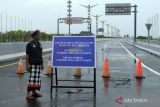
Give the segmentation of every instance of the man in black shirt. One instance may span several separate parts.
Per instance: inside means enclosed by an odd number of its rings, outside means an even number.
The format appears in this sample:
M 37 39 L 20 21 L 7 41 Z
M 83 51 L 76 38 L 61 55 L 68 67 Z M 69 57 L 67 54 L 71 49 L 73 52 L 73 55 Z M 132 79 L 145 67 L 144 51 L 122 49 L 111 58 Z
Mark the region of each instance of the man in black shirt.
M 39 43 L 40 37 L 40 32 L 41 31 L 38 30 L 34 31 L 31 35 L 32 39 L 33 37 L 32 41 L 29 42 L 26 47 L 26 69 L 30 74 L 30 76 L 27 87 L 27 93 L 26 98 L 29 99 L 35 99 L 37 97 L 41 97 L 41 95 L 40 94 L 36 92 L 36 90 L 40 90 L 41 86 L 41 80 L 40 76 L 41 72 L 43 69 L 43 65 L 42 50 L 42 46 L 40 42 Z

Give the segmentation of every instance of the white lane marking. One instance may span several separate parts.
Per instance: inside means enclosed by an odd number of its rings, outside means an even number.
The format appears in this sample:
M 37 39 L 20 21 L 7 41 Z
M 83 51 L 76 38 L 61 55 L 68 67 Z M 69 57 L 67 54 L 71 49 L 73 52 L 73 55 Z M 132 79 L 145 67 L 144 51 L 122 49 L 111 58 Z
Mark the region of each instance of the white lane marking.
M 142 62 L 142 66 L 152 72 L 160 76 L 160 73 L 159 73 L 151 68 L 150 68 L 147 66 Z M 136 59 L 137 62 L 138 60 L 139 59 L 135 57 L 123 44 L 122 45 L 120 41 L 119 43 L 131 56 L 135 59 Z
M 121 44 L 121 42 L 118 43 L 131 55 L 134 59 L 136 59 L 137 62 L 138 60 L 139 59 L 135 57 L 135 55 L 130 52 L 125 46 Z
M 0 66 L 0 68 L 4 68 L 10 66 L 18 64 L 20 62 L 17 62 L 13 63 Z M 48 54 L 46 55 L 42 56 L 45 57 L 52 55 L 50 54 Z

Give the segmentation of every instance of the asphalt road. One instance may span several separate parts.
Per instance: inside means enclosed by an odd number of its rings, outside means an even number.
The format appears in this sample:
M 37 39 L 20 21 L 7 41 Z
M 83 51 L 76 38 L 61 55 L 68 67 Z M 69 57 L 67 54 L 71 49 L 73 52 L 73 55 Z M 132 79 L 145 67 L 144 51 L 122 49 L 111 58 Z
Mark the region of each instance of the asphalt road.
M 42 74 L 42 88 L 40 93 L 44 96 L 36 100 L 28 102 L 25 98 L 26 90 L 26 84 L 29 77 L 28 73 L 21 75 L 16 74 L 18 64 L 13 65 L 1 68 L 3 64 L 4 65 L 17 62 L 18 61 L 14 61 L 0 64 L 0 87 L 1 85 L 0 92 L 0 107 L 159 107 L 160 103 L 159 101 L 160 97 L 160 90 L 159 92 L 160 86 L 159 82 L 160 80 L 160 76 L 159 76 L 147 69 L 143 68 L 144 75 L 146 78 L 142 80 L 135 80 L 136 65 L 132 57 L 121 45 L 118 39 L 109 40 L 97 42 L 97 84 L 97 90 L 96 97 L 94 97 L 92 89 L 82 89 L 81 91 L 77 91 L 80 89 L 58 89 L 57 92 L 53 88 L 53 99 L 50 98 L 50 77 L 45 75 L 46 70 L 48 62 L 48 58 L 46 56 L 44 59 L 45 65 L 45 69 Z M 131 45 L 121 42 L 126 48 L 137 56 L 141 58 L 143 63 L 144 63 L 149 67 L 159 72 L 159 58 L 158 58 L 138 49 L 133 48 Z M 74 72 L 74 69 L 68 69 L 64 68 L 58 70 L 59 78 L 70 79 L 77 79 L 72 76 Z M 111 77 L 110 79 L 101 78 L 103 70 L 103 63 L 106 57 L 108 58 Z M 93 74 L 92 69 L 82 69 L 82 76 L 80 79 L 84 80 L 87 79 L 93 80 Z M 74 82 L 63 82 L 60 84 L 71 85 L 93 85 L 89 83 Z M 118 98 L 121 99 L 119 102 L 114 101 Z M 137 98 L 139 102 L 135 101 Z M 74 92 L 69 94 L 68 92 Z

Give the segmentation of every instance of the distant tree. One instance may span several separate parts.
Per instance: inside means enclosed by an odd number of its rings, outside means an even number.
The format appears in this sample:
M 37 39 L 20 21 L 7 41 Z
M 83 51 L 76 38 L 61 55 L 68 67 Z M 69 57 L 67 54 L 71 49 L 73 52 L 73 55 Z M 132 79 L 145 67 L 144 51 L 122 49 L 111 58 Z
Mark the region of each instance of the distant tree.
M 137 39 L 147 39 L 147 37 L 145 36 L 138 36 Z
M 4 33 L 0 33 L 0 43 L 5 42 L 26 42 L 30 40 L 31 40 L 31 33 L 33 32 L 29 31 L 25 31 L 19 30 L 17 31 L 11 31 Z M 41 36 L 42 41 L 51 41 L 53 36 L 55 35 L 53 34 L 48 34 L 44 32 L 43 33 L 42 31 Z

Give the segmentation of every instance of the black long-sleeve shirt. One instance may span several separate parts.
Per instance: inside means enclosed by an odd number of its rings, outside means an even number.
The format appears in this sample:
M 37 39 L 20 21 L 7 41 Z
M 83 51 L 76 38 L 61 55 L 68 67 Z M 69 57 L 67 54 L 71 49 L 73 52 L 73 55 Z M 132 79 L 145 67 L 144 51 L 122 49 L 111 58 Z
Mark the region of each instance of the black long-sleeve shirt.
M 42 46 L 40 42 L 37 42 L 32 40 L 32 41 L 29 42 L 26 47 L 26 54 L 28 55 L 29 59 L 29 64 L 32 65 L 39 65 L 43 64 L 42 51 Z

